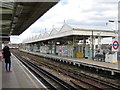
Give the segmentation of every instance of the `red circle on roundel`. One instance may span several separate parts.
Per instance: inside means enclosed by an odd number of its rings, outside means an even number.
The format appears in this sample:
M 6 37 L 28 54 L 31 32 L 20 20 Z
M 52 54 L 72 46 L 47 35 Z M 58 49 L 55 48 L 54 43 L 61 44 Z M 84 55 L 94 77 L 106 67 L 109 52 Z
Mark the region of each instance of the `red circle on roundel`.
M 114 49 L 118 49 L 119 45 L 118 41 L 114 41 L 113 43 L 113 47 Z

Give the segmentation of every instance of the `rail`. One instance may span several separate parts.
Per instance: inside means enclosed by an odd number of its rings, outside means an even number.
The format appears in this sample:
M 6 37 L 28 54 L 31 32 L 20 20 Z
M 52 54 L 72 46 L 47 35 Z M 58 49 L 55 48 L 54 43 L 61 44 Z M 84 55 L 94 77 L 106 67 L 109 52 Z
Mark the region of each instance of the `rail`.
M 63 88 L 61 89 L 71 90 L 75 90 L 77 89 L 64 81 L 58 78 L 52 74 L 44 70 L 37 65 L 27 60 L 14 52 L 11 52 L 24 64 L 33 72 L 40 78 L 47 83 L 50 89 L 55 89 L 55 90 L 59 89 Z M 46 76 L 50 79 L 52 79 L 52 81 L 56 82 L 56 83 L 60 85 L 57 87 L 55 85 L 45 78 L 44 79 L 44 75 L 43 77 L 40 73 L 44 74 Z

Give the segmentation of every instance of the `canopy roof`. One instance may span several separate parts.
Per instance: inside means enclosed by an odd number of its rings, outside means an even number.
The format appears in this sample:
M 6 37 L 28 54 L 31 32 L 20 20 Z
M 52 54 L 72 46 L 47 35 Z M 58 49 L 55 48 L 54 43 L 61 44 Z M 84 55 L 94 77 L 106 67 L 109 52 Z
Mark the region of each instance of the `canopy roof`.
M 0 17 L 1 22 L 0 23 L 1 27 L 0 28 L 1 33 L 0 31 L 0 36 L 2 37 L 2 41 L 7 41 L 5 40 L 9 41 L 9 36 L 12 35 L 18 35 L 25 31 L 30 25 L 31 25 L 39 18 L 45 13 L 60 0 L 54 0 L 54 2 L 47 2 L 48 1 L 46 0 L 46 2 L 4 2 L 0 2 L 0 13 L 2 17 Z
M 99 26 L 95 26 L 95 28 L 92 28 L 93 27 L 91 26 L 88 27 L 92 27 L 90 28 L 86 27 L 85 25 L 84 29 L 82 25 L 80 28 L 80 25 L 76 25 L 64 24 L 60 29 L 58 32 L 54 27 L 52 30 L 49 34 L 49 36 L 47 33 L 47 36 L 44 34 L 40 36 L 37 37 L 39 38 L 31 39 L 35 37 L 30 37 L 23 41 L 25 43 L 33 43 L 42 41 L 57 40 L 64 41 L 68 40 L 72 40 L 74 35 L 76 38 L 76 39 L 81 40 L 83 40 L 83 37 L 86 37 L 86 39 L 90 37 L 91 35 L 92 37 L 92 33 L 93 31 L 93 36 L 96 37 L 100 36 L 101 37 L 103 38 L 108 37 L 115 37 L 116 35 L 114 31 L 106 27 L 102 27 L 102 28 Z

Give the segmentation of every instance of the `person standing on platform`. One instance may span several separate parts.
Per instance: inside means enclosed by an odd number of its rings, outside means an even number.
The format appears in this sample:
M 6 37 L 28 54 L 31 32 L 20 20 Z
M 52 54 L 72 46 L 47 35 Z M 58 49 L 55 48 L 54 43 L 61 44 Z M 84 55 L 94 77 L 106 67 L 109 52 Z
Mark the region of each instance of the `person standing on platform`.
M 5 46 L 3 50 L 4 51 L 4 55 L 6 66 L 6 72 L 12 72 L 11 69 L 11 58 L 10 60 L 11 53 L 8 46 Z M 8 63 L 9 65 L 9 70 L 8 67 Z
M 104 62 L 106 57 L 105 56 L 105 53 L 106 55 L 105 50 L 103 50 L 103 60 Z

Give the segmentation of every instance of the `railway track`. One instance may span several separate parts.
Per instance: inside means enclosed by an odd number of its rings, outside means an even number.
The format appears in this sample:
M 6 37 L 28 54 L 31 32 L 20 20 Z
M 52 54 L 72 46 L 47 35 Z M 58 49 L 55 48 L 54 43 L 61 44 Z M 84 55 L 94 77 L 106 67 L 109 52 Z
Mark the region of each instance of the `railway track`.
M 78 89 L 74 87 L 60 79 L 48 72 L 44 70 L 37 65 L 27 60 L 14 52 L 12 52 L 20 61 L 32 71 L 35 75 L 41 79 L 43 80 L 41 81 L 45 81 L 43 82 L 47 85 L 48 89 L 55 90 L 59 90 L 57 89 L 64 90 L 76 90 Z
M 53 69 L 59 72 L 64 73 L 64 74 L 69 76 L 77 80 L 84 82 L 86 81 L 87 83 L 85 84 L 89 84 L 93 86 L 93 87 L 100 88 L 105 88 L 118 89 L 119 86 L 120 88 L 120 86 L 106 81 L 101 80 L 97 78 L 93 77 L 89 75 L 87 75 L 83 73 L 78 72 L 74 70 L 63 67 L 60 67 L 56 65 L 51 63 L 45 62 L 46 63 L 41 63 L 48 67 Z M 40 63 L 39 60 L 38 62 Z M 97 85 L 96 83 L 97 81 Z
M 95 89 L 95 90 L 98 89 L 109 89 L 116 90 L 120 89 L 118 85 L 108 82 L 100 80 L 100 79 L 89 76 L 82 73 L 80 73 L 71 69 L 67 69 L 67 68 L 60 67 L 49 62 L 42 62 L 36 59 L 39 57 L 34 58 L 36 57 L 29 55 L 29 58 L 33 60 L 35 64 L 36 62 L 38 65 L 38 63 L 46 66 L 57 71 L 61 73 L 63 73 L 63 74 L 75 79 L 76 80 L 70 80 L 71 84 L 72 83 L 77 87 L 81 88 L 82 89 L 91 88 L 92 90 Z

